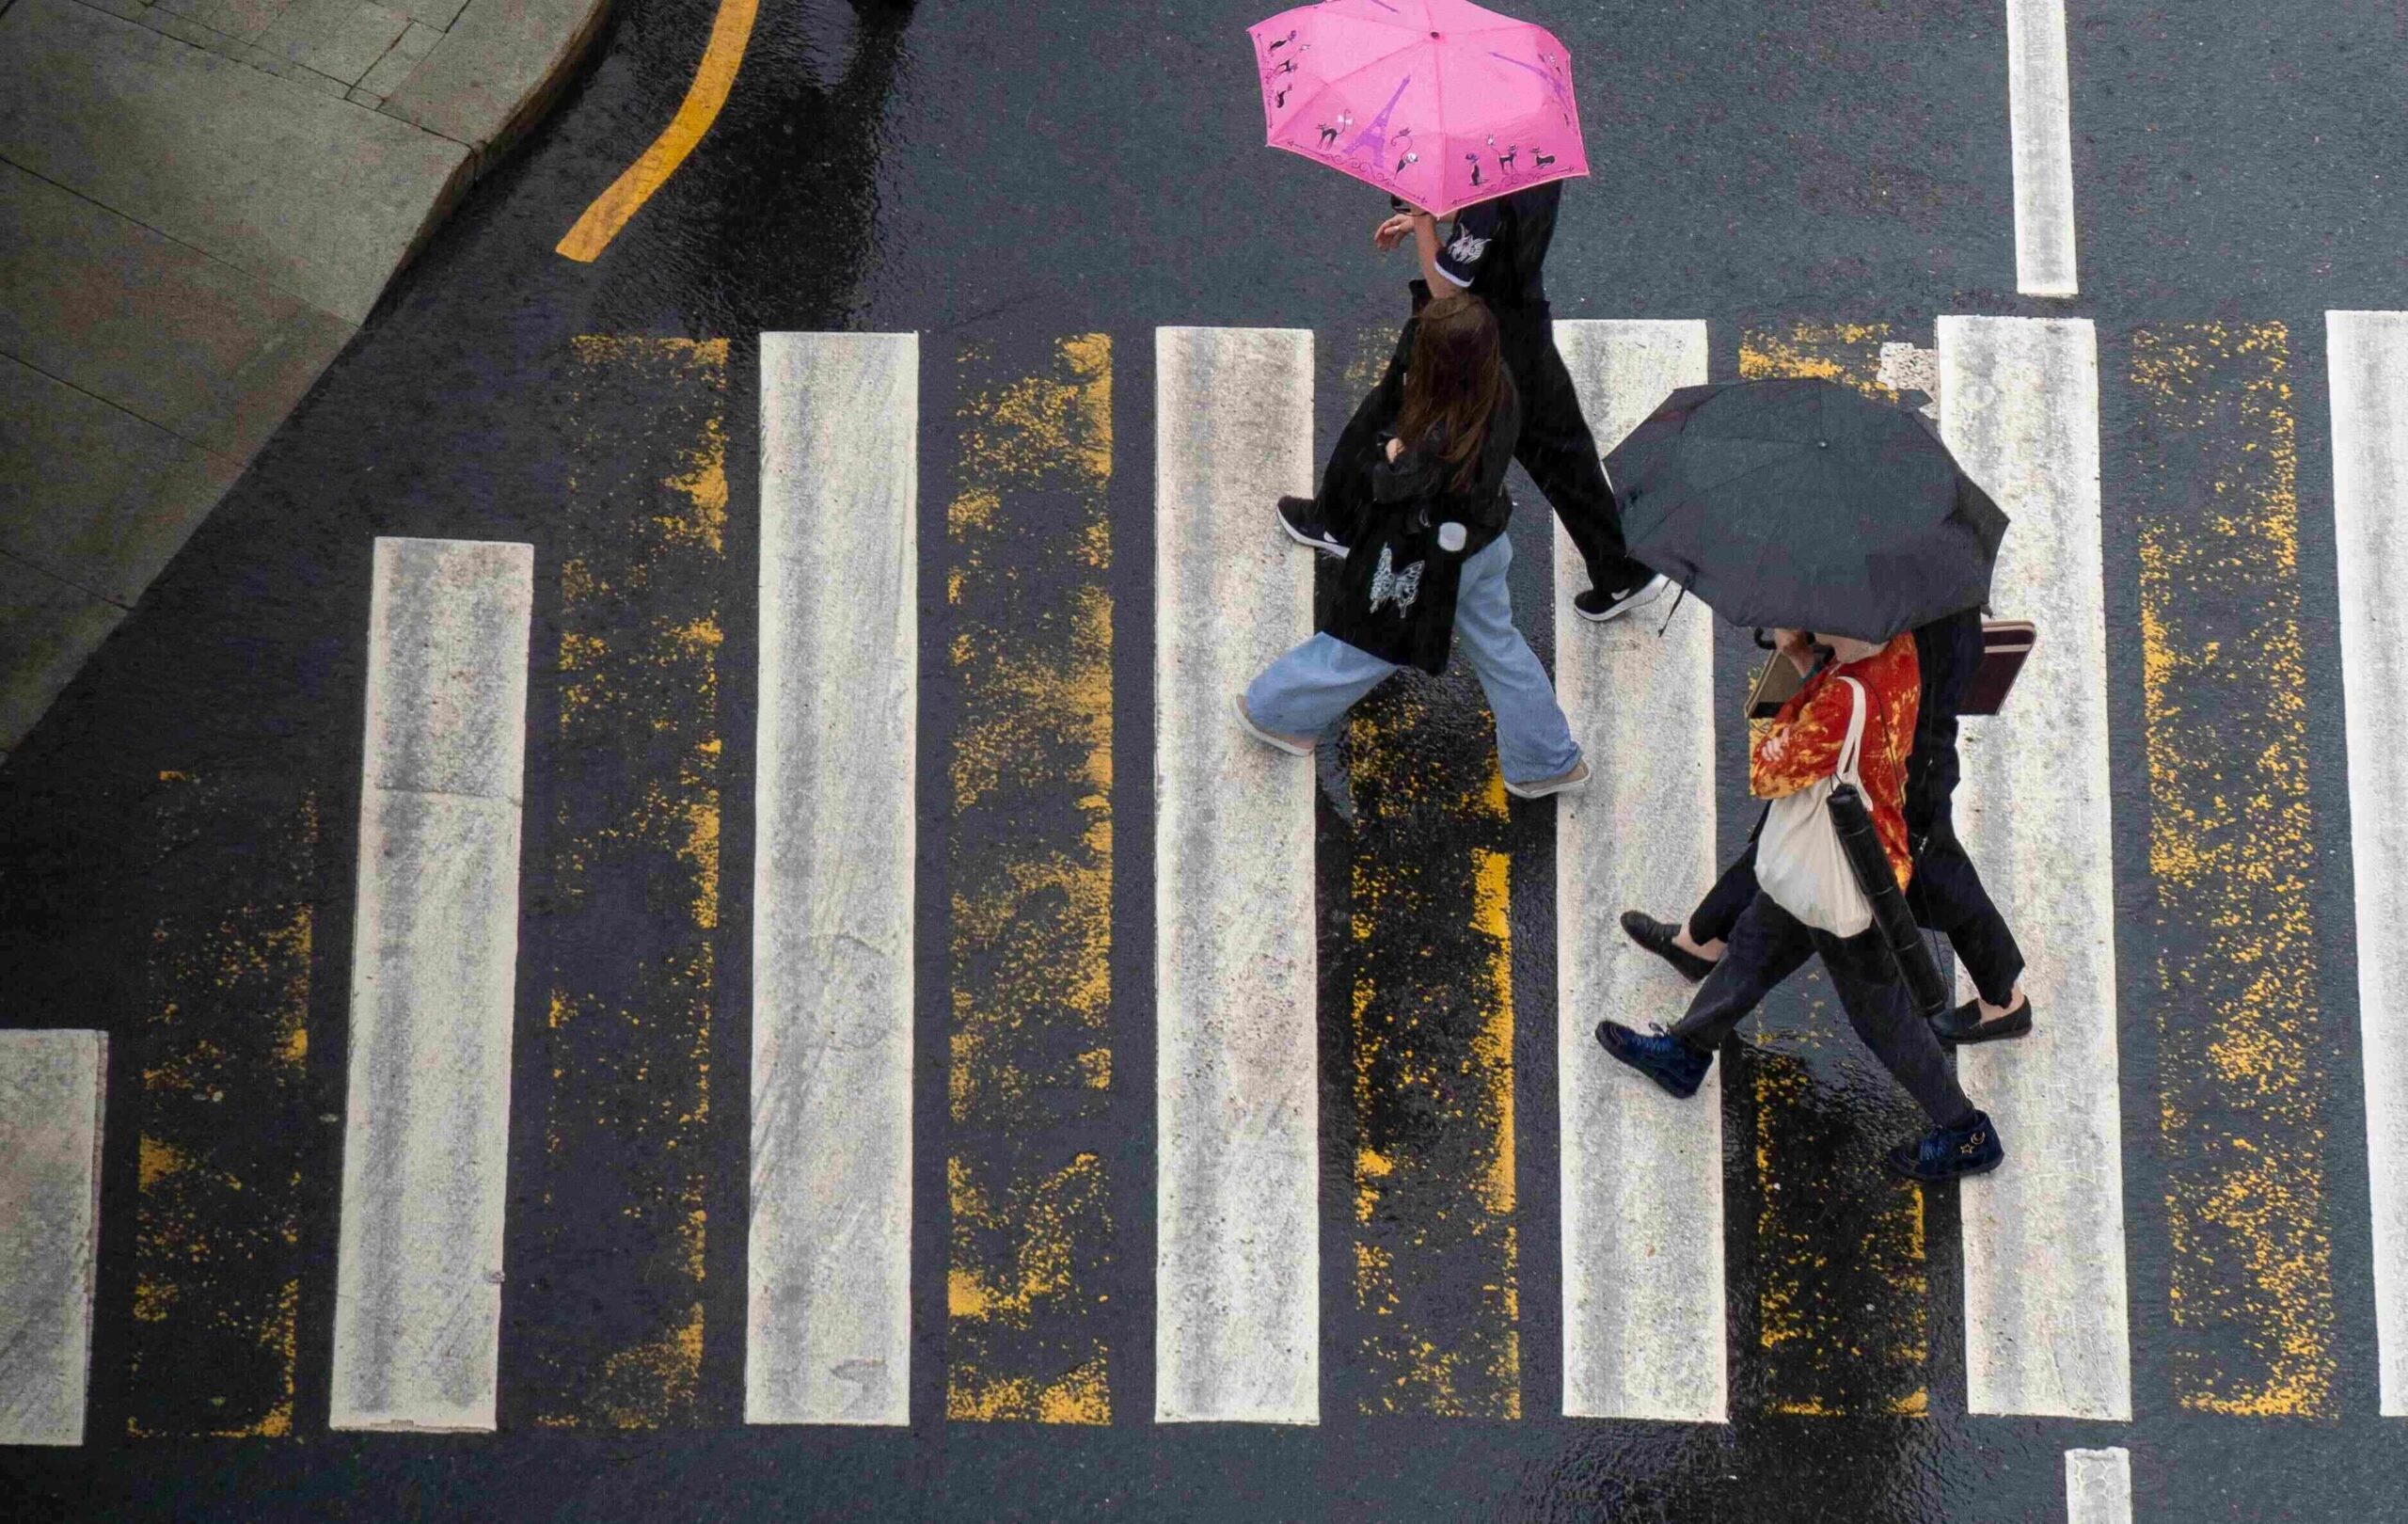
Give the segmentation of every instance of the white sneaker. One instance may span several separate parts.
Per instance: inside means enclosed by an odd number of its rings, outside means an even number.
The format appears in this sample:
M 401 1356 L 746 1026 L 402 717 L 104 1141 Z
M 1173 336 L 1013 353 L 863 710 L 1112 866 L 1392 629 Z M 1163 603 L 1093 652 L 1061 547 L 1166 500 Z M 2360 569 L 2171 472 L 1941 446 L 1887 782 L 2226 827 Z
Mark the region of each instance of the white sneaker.
M 1258 741 L 1279 752 L 1297 756 L 1310 756 L 1315 750 L 1316 738 L 1272 731 L 1261 726 L 1251 716 L 1246 706 L 1244 692 L 1232 695 L 1232 709 L 1239 722 L 1248 735 Z
M 1577 793 L 1585 789 L 1592 777 L 1590 766 L 1583 757 L 1571 770 L 1549 778 L 1520 784 L 1506 779 L 1504 786 L 1507 792 L 1522 799 L 1534 800 L 1555 795 Z

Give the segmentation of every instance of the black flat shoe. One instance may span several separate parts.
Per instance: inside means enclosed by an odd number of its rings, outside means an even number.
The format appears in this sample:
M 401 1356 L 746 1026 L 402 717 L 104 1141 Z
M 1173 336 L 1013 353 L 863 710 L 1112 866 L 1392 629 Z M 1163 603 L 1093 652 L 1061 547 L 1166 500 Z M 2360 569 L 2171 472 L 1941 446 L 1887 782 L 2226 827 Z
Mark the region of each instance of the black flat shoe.
M 2032 1004 L 2028 992 L 2016 1008 L 1985 1022 L 1981 1017 L 1979 1001 L 1970 1001 L 1931 1021 L 1932 1032 L 1946 1045 L 1958 1046 L 2014 1038 L 2030 1032 L 2033 1024 Z
M 1713 970 L 1716 963 L 1678 946 L 1674 940 L 1680 929 L 1674 925 L 1657 920 L 1640 911 L 1625 911 L 1620 918 L 1620 926 L 1637 945 L 1662 959 L 1690 983 L 1702 982 Z

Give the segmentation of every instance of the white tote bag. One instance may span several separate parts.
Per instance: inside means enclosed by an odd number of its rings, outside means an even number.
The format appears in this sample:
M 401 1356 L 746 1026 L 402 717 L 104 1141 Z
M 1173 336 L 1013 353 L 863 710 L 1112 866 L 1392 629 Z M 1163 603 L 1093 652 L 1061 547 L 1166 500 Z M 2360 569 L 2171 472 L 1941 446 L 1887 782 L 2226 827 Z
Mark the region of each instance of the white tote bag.
M 1827 801 L 1836 782 L 1844 780 L 1862 792 L 1859 763 L 1866 706 L 1863 690 L 1854 677 L 1840 676 L 1853 692 L 1854 706 L 1835 774 L 1772 802 L 1758 839 L 1756 871 L 1760 890 L 1805 925 L 1846 938 L 1860 934 L 1872 924 L 1872 911 L 1832 825 Z

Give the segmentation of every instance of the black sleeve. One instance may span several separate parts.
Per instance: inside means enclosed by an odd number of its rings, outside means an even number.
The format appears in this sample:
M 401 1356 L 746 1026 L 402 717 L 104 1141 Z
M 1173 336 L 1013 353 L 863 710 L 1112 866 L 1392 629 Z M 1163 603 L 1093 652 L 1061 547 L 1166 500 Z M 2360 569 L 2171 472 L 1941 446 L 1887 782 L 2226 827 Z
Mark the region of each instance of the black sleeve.
M 1453 235 L 1441 243 L 1435 262 L 1441 274 L 1460 288 L 1469 287 L 1488 255 L 1492 243 L 1505 232 L 1507 214 L 1502 198 L 1464 207 L 1457 214 Z

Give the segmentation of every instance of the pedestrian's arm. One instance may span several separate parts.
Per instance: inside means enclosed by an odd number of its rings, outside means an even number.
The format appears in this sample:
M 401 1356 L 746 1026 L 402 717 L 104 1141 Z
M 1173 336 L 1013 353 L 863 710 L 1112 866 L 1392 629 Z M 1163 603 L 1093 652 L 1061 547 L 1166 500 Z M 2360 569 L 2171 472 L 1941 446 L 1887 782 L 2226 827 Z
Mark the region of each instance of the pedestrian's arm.
M 1755 797 L 1770 800 L 1792 795 L 1835 773 L 1852 713 L 1853 694 L 1845 683 L 1831 682 L 1820 689 L 1791 719 L 1774 722 L 1751 749 L 1750 787 Z
M 1434 295 L 1463 289 L 1465 283 L 1455 279 L 1444 271 L 1438 262 L 1439 244 L 1435 218 L 1426 213 L 1417 212 L 1412 214 L 1413 232 L 1424 279 Z

